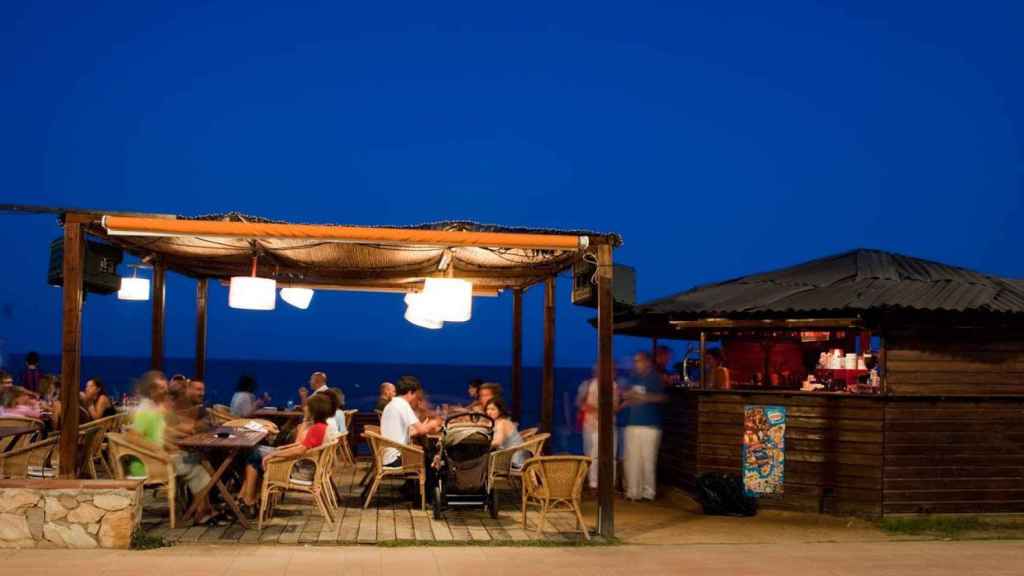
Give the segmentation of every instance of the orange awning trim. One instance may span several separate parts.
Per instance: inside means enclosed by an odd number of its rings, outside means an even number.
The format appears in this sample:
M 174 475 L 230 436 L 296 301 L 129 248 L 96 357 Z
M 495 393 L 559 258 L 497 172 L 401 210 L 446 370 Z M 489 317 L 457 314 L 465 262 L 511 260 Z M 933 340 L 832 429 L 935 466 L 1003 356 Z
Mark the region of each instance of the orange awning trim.
M 295 224 L 256 223 L 204 220 L 188 220 L 108 215 L 103 217 L 102 224 L 110 235 L 125 236 L 241 238 L 247 239 L 280 238 L 353 243 L 371 243 L 392 245 L 449 247 L 454 246 L 470 246 L 496 248 L 567 250 L 571 251 L 586 248 L 592 240 L 586 236 L 500 232 L 460 231 Z

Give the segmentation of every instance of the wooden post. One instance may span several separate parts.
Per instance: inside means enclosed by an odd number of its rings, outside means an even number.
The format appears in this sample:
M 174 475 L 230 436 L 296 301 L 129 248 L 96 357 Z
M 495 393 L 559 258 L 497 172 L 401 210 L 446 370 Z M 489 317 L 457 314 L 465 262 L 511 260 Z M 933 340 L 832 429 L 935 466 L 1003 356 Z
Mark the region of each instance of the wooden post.
M 700 332 L 699 358 L 700 376 L 700 389 L 707 389 L 706 376 L 705 360 L 706 350 L 706 336 L 704 331 Z
M 555 280 L 553 276 L 546 279 L 545 284 L 544 319 L 544 352 L 543 375 L 541 402 L 541 428 L 543 432 L 553 433 L 553 420 L 555 393 L 555 371 L 554 367 L 555 347 Z
M 614 537 L 614 474 L 615 462 L 613 429 L 614 425 L 614 369 L 612 345 L 613 322 L 612 265 L 612 247 L 606 244 L 598 245 L 598 386 L 598 467 L 598 530 L 601 535 L 608 538 Z
M 513 290 L 513 346 L 511 392 L 512 398 L 511 407 L 513 418 L 516 422 L 520 422 L 522 417 L 522 309 L 523 291 L 520 287 Z
M 205 380 L 207 328 L 207 304 L 208 282 L 206 278 L 202 278 L 197 281 L 196 305 L 197 311 L 195 361 L 194 379 L 202 381 Z
M 165 265 L 158 261 L 154 263 L 153 272 L 152 311 L 151 340 L 151 370 L 162 370 L 164 365 L 165 305 Z
M 59 477 L 68 479 L 75 478 L 78 444 L 79 402 L 79 386 L 81 367 L 82 333 L 83 279 L 85 252 L 85 241 L 81 223 L 69 218 L 64 223 L 62 309 L 61 400 L 62 410 L 59 446 Z

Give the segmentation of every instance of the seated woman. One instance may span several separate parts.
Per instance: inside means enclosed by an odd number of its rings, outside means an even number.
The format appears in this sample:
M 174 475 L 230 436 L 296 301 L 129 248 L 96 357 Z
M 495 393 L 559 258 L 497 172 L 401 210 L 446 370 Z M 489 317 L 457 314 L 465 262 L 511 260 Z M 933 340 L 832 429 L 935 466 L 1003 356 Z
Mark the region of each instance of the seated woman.
M 110 398 L 105 391 L 103 382 L 98 378 L 95 377 L 87 381 L 84 391 L 81 393 L 82 405 L 88 413 L 91 419 L 94 420 L 111 416 L 118 414 Z
M 34 394 L 30 391 L 24 388 L 18 386 L 14 386 L 4 391 L 0 408 L 0 416 L 11 416 L 37 419 L 41 419 L 42 415 L 42 409 Z
M 334 415 L 333 404 L 328 394 L 316 394 L 309 397 L 305 406 L 306 417 L 311 423 L 301 425 L 298 431 L 296 443 L 276 448 L 262 447 L 250 453 L 245 469 L 244 481 L 238 497 L 244 512 L 253 518 L 257 515 L 258 495 L 258 487 L 261 474 L 270 461 L 291 458 L 302 455 L 327 441 L 327 420 Z M 293 471 L 293 476 L 305 480 L 312 480 L 314 470 L 309 466 L 296 467 Z
M 331 441 L 347 433 L 347 427 L 345 421 L 345 416 L 343 411 L 342 396 L 341 391 L 335 388 L 329 388 L 325 394 L 331 401 L 332 407 L 332 415 L 327 420 L 327 441 Z
M 239 417 L 247 418 L 265 405 L 269 401 L 269 397 L 265 394 L 263 398 L 257 399 L 255 392 L 257 385 L 255 379 L 250 376 L 244 375 L 239 378 L 236 389 L 231 402 L 230 409 L 232 415 Z
M 494 426 L 492 444 L 493 449 L 501 450 L 514 447 L 523 444 L 523 439 L 518 430 L 517 424 L 511 420 L 504 402 L 499 398 L 490 399 L 485 408 L 486 414 L 494 420 Z M 527 457 L 526 451 L 520 450 L 515 453 L 512 458 L 512 467 L 521 468 Z

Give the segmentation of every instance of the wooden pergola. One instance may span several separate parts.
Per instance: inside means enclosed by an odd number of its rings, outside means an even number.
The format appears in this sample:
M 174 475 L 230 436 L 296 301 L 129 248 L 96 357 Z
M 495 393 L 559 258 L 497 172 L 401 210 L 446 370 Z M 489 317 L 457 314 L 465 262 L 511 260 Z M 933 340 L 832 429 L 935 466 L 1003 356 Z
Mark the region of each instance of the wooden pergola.
M 130 214 L 95 211 L 64 211 L 62 370 L 64 417 L 61 424 L 60 475 L 71 478 L 76 463 L 80 369 L 82 338 L 83 273 L 87 235 L 121 247 L 153 266 L 152 295 L 152 368 L 161 370 L 164 364 L 164 313 L 166 272 L 176 272 L 197 280 L 195 376 L 202 379 L 206 367 L 207 297 L 208 282 L 249 275 L 258 260 L 259 276 L 277 279 L 279 286 L 297 286 L 329 290 L 407 293 L 420 290 L 426 277 L 448 276 L 472 280 L 476 295 L 496 295 L 505 289 L 513 292 L 511 408 L 517 419 L 522 411 L 522 295 L 529 287 L 544 283 L 544 358 L 540 417 L 542 429 L 551 432 L 554 408 L 555 276 L 583 258 L 597 263 L 599 396 L 599 533 L 614 536 L 613 501 L 613 460 L 612 250 L 622 243 L 618 235 L 579 231 L 543 230 L 486 226 L 468 222 L 445 222 L 413 227 L 373 227 L 286 223 L 232 213 L 194 218 L 152 214 Z

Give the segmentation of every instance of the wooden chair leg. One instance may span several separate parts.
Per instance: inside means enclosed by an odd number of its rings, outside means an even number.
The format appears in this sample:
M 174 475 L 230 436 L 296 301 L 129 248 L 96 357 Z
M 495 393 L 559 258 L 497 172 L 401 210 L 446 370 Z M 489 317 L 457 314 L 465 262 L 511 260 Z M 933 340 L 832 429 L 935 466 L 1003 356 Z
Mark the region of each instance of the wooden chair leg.
M 370 502 L 371 502 L 377 491 L 381 480 L 381 476 L 375 476 L 369 492 L 363 506 L 364 509 L 368 508 Z
M 523 528 L 525 531 L 528 527 L 527 520 L 527 512 L 528 500 L 525 491 L 522 494 L 522 520 Z
M 167 489 L 168 494 L 167 496 L 169 508 L 169 523 L 171 530 L 175 529 L 176 523 L 176 487 L 172 476 L 172 479 L 169 483 Z
M 421 510 L 426 510 L 426 500 L 425 496 L 426 492 L 426 478 L 425 471 L 421 470 L 418 475 L 421 500 Z
M 580 509 L 580 502 L 575 500 L 572 504 L 573 510 L 574 511 L 580 528 L 586 540 L 590 540 L 589 532 L 587 527 L 582 516 Z
M 545 520 L 548 509 L 548 503 L 545 499 L 542 503 L 541 508 L 540 515 L 537 527 L 537 537 L 542 539 L 544 524 Z

